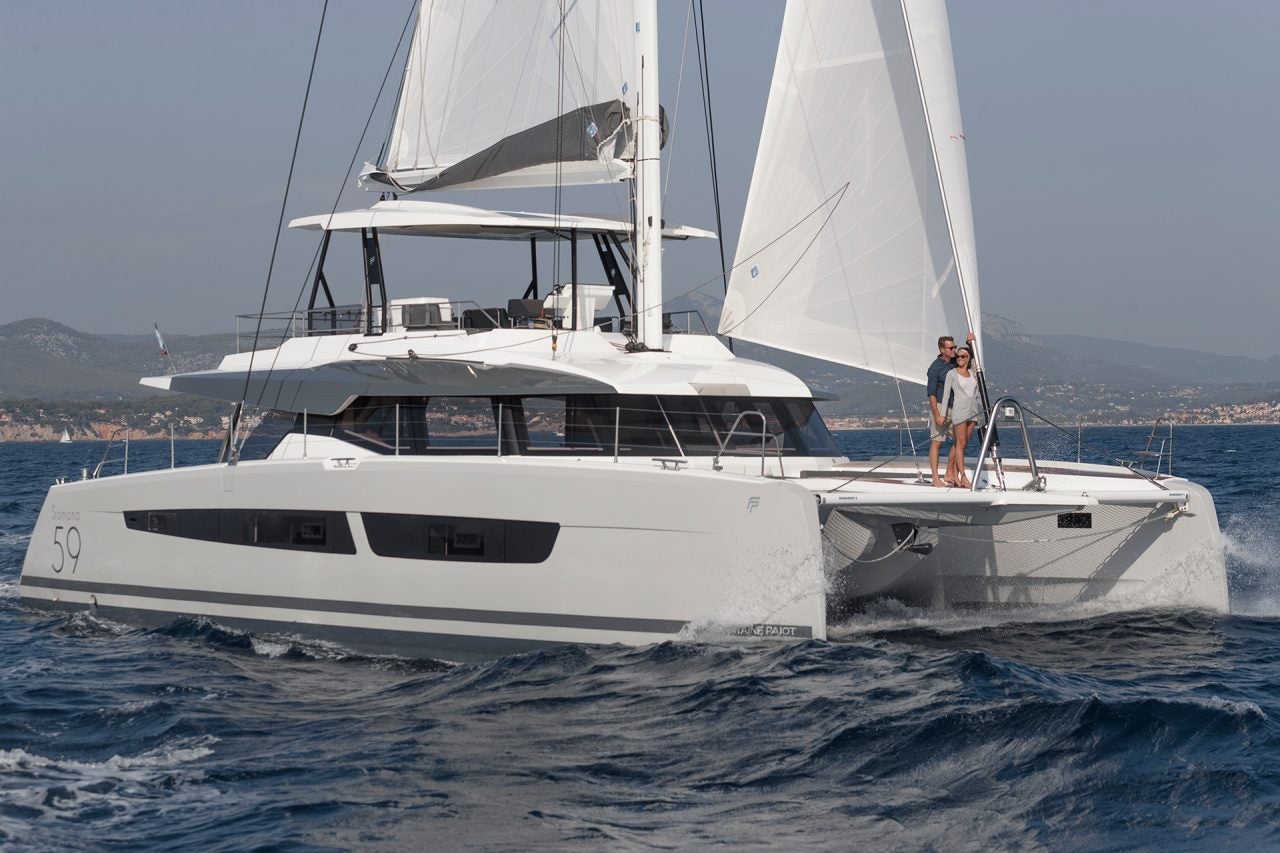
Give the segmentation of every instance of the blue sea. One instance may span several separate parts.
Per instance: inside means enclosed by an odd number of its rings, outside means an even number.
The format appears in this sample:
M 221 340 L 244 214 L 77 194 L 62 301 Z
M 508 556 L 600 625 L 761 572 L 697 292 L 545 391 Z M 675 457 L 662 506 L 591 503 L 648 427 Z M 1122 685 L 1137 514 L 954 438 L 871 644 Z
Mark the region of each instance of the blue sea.
M 911 849 L 1170 849 L 1280 846 L 1280 534 L 1271 486 L 1280 478 L 1280 427 L 1203 427 L 1178 430 L 1174 470 L 1212 488 L 1227 542 L 1232 615 L 1170 609 L 1108 614 L 1089 609 L 991 615 L 921 611 L 886 602 L 835 627 L 831 642 L 558 648 L 471 665 L 360 655 L 287 637 L 250 635 L 187 618 L 154 630 L 28 609 L 18 599 L 18 575 L 35 518 L 52 477 L 94 465 L 104 449 L 94 444 L 0 444 L 0 846 L 10 849 L 388 850 Z M 1146 444 L 1146 429 L 1087 429 L 1081 444 L 1127 459 Z M 854 454 L 897 452 L 896 431 L 842 433 L 840 441 Z M 134 442 L 131 469 L 169 465 L 168 442 Z M 217 443 L 178 443 L 178 464 L 212 461 Z M 1061 435 L 1048 454 L 1075 459 L 1076 435 Z

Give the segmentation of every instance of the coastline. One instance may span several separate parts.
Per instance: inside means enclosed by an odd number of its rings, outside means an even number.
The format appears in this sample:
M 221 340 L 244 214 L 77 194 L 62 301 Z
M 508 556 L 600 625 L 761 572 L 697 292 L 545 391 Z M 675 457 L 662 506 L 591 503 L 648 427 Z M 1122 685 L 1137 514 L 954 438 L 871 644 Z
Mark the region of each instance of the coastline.
M 876 419 L 840 418 L 826 418 L 828 429 L 843 431 L 876 430 L 897 430 L 902 428 L 901 420 L 892 423 Z M 1171 424 L 1177 429 L 1193 427 L 1238 426 L 1280 426 L 1280 420 L 1246 421 L 1175 421 Z M 1098 428 L 1150 428 L 1156 419 L 1116 423 L 1112 422 L 1087 422 L 1058 424 L 1063 428 L 1070 429 L 1078 427 L 1091 429 Z M 926 419 L 920 419 L 909 424 L 912 431 L 924 431 L 929 427 Z M 1044 427 L 1044 424 L 1027 424 L 1030 429 Z
M 63 427 L 44 424 L 0 425 L 0 443 L 59 443 Z M 73 443 L 109 441 L 114 433 L 117 439 L 122 439 L 124 427 L 118 424 L 97 423 L 71 430 Z M 847 431 L 900 430 L 900 422 L 888 423 L 879 419 L 829 418 L 826 425 L 833 431 Z M 1173 422 L 1175 429 L 1221 426 L 1246 427 L 1280 426 L 1280 421 L 1224 421 L 1220 422 Z M 222 440 L 225 435 L 225 427 L 214 430 L 191 430 L 173 434 L 174 441 L 193 441 Z M 1152 420 L 1126 423 L 1095 423 L 1063 424 L 1062 428 L 1115 429 L 1151 428 Z M 162 429 L 145 429 L 129 428 L 130 441 L 167 440 L 171 437 L 167 426 Z M 913 431 L 927 430 L 927 421 L 921 419 L 910 426 Z M 1034 429 L 1045 425 L 1029 425 Z
M 0 425 L 0 442 L 59 442 L 62 434 L 63 425 L 34 424 Z M 68 427 L 73 442 L 93 442 L 110 440 L 113 434 L 119 431 L 116 437 L 122 439 L 125 427 L 118 424 L 96 423 L 85 427 Z M 162 429 L 145 429 L 129 428 L 130 441 L 144 440 L 169 439 L 170 434 L 167 425 Z M 222 439 L 225 429 L 185 431 L 174 435 L 175 440 L 195 440 Z

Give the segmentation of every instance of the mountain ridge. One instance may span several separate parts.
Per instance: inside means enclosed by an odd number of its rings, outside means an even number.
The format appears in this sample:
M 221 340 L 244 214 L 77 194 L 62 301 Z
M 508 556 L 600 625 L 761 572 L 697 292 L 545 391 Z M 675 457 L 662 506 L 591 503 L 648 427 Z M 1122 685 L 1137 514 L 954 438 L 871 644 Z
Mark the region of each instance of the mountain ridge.
M 1263 359 L 1220 355 L 1186 348 L 1157 346 L 1076 335 L 1037 335 L 1010 318 L 983 315 L 985 352 L 980 354 L 992 396 L 1011 395 L 1049 416 L 1094 417 L 1151 417 L 1169 410 L 1276 399 L 1280 394 L 1280 383 L 1272 380 L 1280 366 L 1280 356 Z M 30 318 L 0 325 L 0 399 L 71 400 L 140 400 L 166 394 L 137 384 L 140 376 L 211 369 L 238 347 L 235 333 L 169 336 L 169 357 L 162 356 L 153 334 L 88 334 L 46 318 Z M 833 393 L 838 399 L 822 404 L 830 415 L 866 417 L 918 416 L 924 400 L 922 384 L 899 382 L 863 371 L 750 344 L 736 343 L 737 355 L 776 364 L 797 374 L 812 387 Z M 704 313 L 719 306 L 710 304 L 696 306 Z M 927 365 L 920 365 L 921 383 Z

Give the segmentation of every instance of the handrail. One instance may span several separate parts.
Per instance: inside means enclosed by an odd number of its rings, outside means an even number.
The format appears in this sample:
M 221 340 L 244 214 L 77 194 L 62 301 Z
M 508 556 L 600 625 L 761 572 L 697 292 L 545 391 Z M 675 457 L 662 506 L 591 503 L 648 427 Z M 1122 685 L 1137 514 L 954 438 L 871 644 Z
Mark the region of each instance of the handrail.
M 1069 430 L 1028 409 L 1010 396 L 1000 397 L 992 407 L 992 420 L 985 433 L 980 453 L 974 469 L 971 490 L 976 491 L 978 487 L 978 479 L 983 470 L 987 456 L 994 442 L 996 418 L 1010 406 L 1016 409 L 1031 470 L 1032 479 L 1026 488 L 1044 490 L 1044 480 L 1039 473 L 1034 457 L 1024 415 L 1028 414 L 1052 428 L 1069 435 Z M 1158 473 L 1153 475 L 1127 464 L 1113 457 L 1108 457 L 1115 463 L 1162 490 L 1170 490 L 1157 480 Z M 1077 441 L 1082 444 L 1082 440 L 1077 433 Z
M 664 318 L 674 318 L 678 316 L 685 316 L 687 320 L 686 325 L 685 334 L 693 334 L 691 318 L 696 317 L 701 325 L 704 333 L 708 335 L 714 334 L 711 329 L 698 309 L 687 309 L 676 311 L 664 312 Z
M 346 304 L 282 311 L 239 314 L 235 315 L 236 327 L 237 351 L 241 351 L 241 321 L 254 321 L 255 327 L 262 321 L 278 321 L 280 326 L 270 330 L 268 335 L 279 335 L 281 339 L 346 333 L 357 334 L 363 330 L 365 308 L 361 303 Z M 480 303 L 470 299 L 455 299 L 436 304 L 450 308 L 451 319 L 431 328 L 461 330 L 465 328 L 464 308 L 475 308 L 495 328 L 504 327 L 498 317 Z M 684 334 L 694 334 L 692 319 L 697 318 L 703 334 L 715 334 L 698 309 L 663 312 L 667 320 L 682 316 L 686 318 Z M 618 320 L 623 318 L 607 317 L 603 320 Z M 264 332 L 259 330 L 259 343 Z
M 1016 411 L 1032 478 L 1027 486 L 1041 492 L 1045 487 L 1044 480 L 1039 473 L 1025 421 L 1024 408 L 1014 398 L 1006 396 L 998 399 L 991 407 L 991 419 L 985 431 L 979 455 L 975 463 L 975 467 L 971 482 L 970 490 L 977 492 L 979 479 L 984 467 L 986 459 L 994 442 L 997 432 L 995 420 L 1003 414 L 1006 421 L 1014 419 L 1007 413 L 1011 410 Z M 1001 488 L 1005 488 L 1002 481 Z
M 92 479 L 100 479 L 104 466 L 109 462 L 120 461 L 108 457 L 118 435 L 122 432 L 126 435 L 123 444 L 123 474 L 128 475 L 128 455 L 130 430 L 126 427 L 121 427 L 112 431 L 108 438 L 107 444 L 104 450 L 102 458 L 93 470 Z
M 766 476 L 765 469 L 767 446 L 767 442 L 769 438 L 767 417 L 762 413 L 754 410 L 747 410 L 738 413 L 724 439 L 719 442 L 720 448 L 712 463 L 713 470 L 722 470 L 720 460 L 744 417 L 755 415 L 761 419 L 761 478 Z M 781 446 L 775 442 L 779 464 L 780 475 L 785 477 L 782 460 Z
M 1145 448 L 1137 454 L 1141 459 L 1126 466 L 1132 469 L 1144 460 L 1154 456 L 1156 460 L 1155 475 L 1159 477 L 1161 466 L 1166 456 L 1166 445 L 1168 462 L 1166 474 L 1172 477 L 1173 451 L 1173 421 L 1163 416 L 1158 416 L 1153 424 Z M 1163 422 L 1167 427 L 1166 435 L 1162 436 L 1159 450 L 1152 452 L 1151 447 L 1155 440 L 1158 429 Z

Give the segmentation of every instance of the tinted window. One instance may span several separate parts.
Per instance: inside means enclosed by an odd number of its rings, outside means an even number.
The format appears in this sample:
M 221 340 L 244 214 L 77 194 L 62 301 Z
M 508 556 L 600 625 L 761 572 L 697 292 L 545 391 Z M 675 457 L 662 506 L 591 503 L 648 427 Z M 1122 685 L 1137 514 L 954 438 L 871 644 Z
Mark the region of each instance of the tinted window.
M 352 554 L 356 552 L 345 513 L 324 511 L 237 509 L 185 509 L 173 510 L 128 511 L 123 514 L 126 526 L 130 529 L 183 538 L 229 544 L 331 553 Z
M 559 533 L 559 525 L 555 523 L 476 518 L 378 513 L 362 513 L 362 520 L 371 549 L 380 556 L 414 559 L 477 561 L 496 563 L 541 563 L 549 557 Z
M 708 456 L 721 452 L 758 455 L 763 444 L 766 453 L 788 456 L 842 456 L 811 400 L 602 394 L 543 397 L 506 397 L 362 398 L 335 418 L 311 417 L 306 428 L 310 434 L 330 435 L 382 454 L 480 454 L 497 453 L 500 438 L 502 454 L 612 455 L 616 447 L 621 456 Z M 303 429 L 300 417 L 294 430 Z
M 293 413 L 274 411 L 270 411 L 260 416 L 247 415 L 243 418 L 241 429 L 250 431 L 240 447 L 239 459 L 243 461 L 263 460 L 269 457 L 286 434 L 300 429 L 301 416 Z

